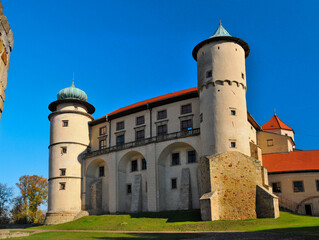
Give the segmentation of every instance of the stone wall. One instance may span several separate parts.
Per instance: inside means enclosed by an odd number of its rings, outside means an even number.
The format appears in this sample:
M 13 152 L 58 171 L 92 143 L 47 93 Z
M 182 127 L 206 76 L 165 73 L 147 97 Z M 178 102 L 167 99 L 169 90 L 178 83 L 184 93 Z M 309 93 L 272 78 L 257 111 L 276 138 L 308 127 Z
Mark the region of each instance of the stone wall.
M 203 194 L 200 200 L 202 217 L 203 220 L 239 220 L 257 218 L 256 212 L 262 211 L 264 215 L 271 215 L 275 217 L 279 217 L 278 205 L 278 201 L 277 197 L 269 192 L 268 188 L 268 184 L 263 176 L 265 170 L 262 166 L 260 161 L 245 155 L 238 152 L 228 152 L 220 154 L 204 157 L 200 160 L 201 178 L 201 186 Z M 258 193 L 256 189 L 258 185 L 264 189 L 261 193 L 265 195 L 269 193 L 266 197 L 261 197 L 260 205 L 256 206 L 256 201 Z M 262 206 L 262 210 L 255 209 Z M 207 175 L 207 169 L 209 169 L 209 175 Z M 267 206 L 273 206 L 272 208 Z
M 3 15 L 3 8 L 1 2 L 0 3 L 0 54 L 1 58 L 0 63 L 0 118 L 3 111 L 4 104 L 5 98 L 5 92 L 7 85 L 7 75 L 9 68 L 10 54 L 12 50 L 14 42 L 13 35 L 13 34 L 6 16 Z

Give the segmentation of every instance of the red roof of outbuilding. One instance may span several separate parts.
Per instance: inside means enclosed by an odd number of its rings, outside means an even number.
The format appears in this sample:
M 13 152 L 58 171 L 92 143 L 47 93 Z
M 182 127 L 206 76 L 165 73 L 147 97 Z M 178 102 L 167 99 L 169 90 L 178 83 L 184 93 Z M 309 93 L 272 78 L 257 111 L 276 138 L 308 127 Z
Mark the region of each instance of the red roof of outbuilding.
M 315 170 L 319 170 L 319 150 L 315 150 L 311 151 L 295 151 L 287 153 L 271 154 L 266 154 L 262 156 L 263 165 L 267 168 L 269 173 L 281 172 L 302 171 Z
M 263 125 L 262 124 L 262 129 L 265 130 L 271 130 L 280 129 L 289 130 L 293 131 L 294 130 L 280 120 L 278 116 L 275 114 L 268 122 Z

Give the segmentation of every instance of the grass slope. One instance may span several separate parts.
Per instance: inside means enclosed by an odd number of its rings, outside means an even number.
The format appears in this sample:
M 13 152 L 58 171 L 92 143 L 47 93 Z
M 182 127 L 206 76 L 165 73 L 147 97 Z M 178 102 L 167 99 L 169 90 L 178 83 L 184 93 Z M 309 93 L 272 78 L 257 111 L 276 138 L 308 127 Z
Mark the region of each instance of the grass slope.
M 276 219 L 257 219 L 234 221 L 200 221 L 200 214 L 198 210 L 193 210 L 191 211 L 177 211 L 154 213 L 149 213 L 117 215 L 105 215 L 84 217 L 75 221 L 63 224 L 37 227 L 33 227 L 37 229 L 58 230 L 101 230 L 124 231 L 251 231 L 274 230 L 287 233 L 296 233 L 319 236 L 319 217 L 301 216 L 286 212 L 281 212 L 280 218 Z

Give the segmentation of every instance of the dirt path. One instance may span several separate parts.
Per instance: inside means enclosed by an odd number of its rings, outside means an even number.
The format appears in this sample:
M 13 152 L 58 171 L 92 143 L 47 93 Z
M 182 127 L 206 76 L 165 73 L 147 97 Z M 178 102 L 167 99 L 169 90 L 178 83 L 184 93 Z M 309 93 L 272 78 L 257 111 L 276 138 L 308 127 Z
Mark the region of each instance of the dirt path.
M 34 234 L 44 232 L 85 232 L 108 233 L 149 233 L 147 234 L 154 233 L 158 234 L 179 233 L 196 233 L 203 234 L 203 236 L 199 238 L 193 238 L 199 240 L 274 240 L 315 240 L 319 239 L 318 237 L 314 237 L 293 235 L 263 231 L 253 232 L 239 231 L 233 232 L 235 231 L 226 231 L 210 232 L 192 231 L 178 232 L 170 231 L 162 232 L 164 231 L 159 232 L 149 231 L 116 231 L 94 230 L 53 230 L 33 229 L 17 228 L 12 229 L 8 229 L 6 230 L 22 231 L 20 232 L 27 231 L 35 231 L 31 234 Z

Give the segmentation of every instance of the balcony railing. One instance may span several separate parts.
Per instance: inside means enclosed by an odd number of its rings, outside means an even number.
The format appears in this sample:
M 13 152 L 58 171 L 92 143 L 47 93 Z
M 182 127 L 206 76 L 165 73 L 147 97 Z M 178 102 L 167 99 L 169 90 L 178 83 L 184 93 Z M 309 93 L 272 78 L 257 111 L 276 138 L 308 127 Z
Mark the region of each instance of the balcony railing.
M 170 140 L 182 138 L 199 135 L 200 134 L 200 130 L 198 127 L 197 129 L 193 129 L 185 131 L 178 132 L 167 134 L 157 136 L 140 140 L 138 140 L 133 142 L 123 143 L 125 144 L 110 147 L 101 149 L 95 151 L 91 151 L 88 149 L 86 155 L 85 153 L 85 157 L 92 157 L 94 156 L 106 154 L 110 152 L 117 151 L 130 148 L 136 147 L 152 143 L 160 142 Z

